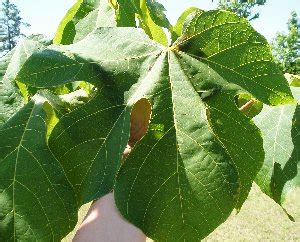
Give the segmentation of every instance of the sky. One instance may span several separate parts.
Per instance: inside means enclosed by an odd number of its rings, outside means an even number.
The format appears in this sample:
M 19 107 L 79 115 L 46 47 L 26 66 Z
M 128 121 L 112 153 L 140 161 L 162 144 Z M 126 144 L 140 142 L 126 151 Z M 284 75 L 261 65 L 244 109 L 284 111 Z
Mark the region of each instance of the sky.
M 75 0 L 12 0 L 19 8 L 24 21 L 32 25 L 23 32 L 28 35 L 33 34 L 43 34 L 49 37 L 53 37 L 59 23 L 68 9 L 72 6 Z M 274 38 L 277 32 L 287 31 L 286 25 L 289 15 L 292 10 L 295 10 L 300 18 L 300 0 L 267 0 L 266 4 L 257 8 L 260 13 L 260 18 L 251 22 L 251 23 L 256 30 L 262 34 L 270 41 Z M 159 0 L 165 7 L 167 11 L 167 15 L 171 22 L 174 23 L 183 11 L 189 7 L 194 6 L 205 10 L 214 9 L 218 0 L 198 0 Z

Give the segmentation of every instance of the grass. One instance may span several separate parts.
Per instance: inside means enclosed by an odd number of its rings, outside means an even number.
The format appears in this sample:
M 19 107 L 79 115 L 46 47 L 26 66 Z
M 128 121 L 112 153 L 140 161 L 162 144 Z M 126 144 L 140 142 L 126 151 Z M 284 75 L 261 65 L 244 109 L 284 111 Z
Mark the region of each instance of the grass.
M 233 213 L 227 221 L 220 226 L 203 241 L 300 241 L 300 189 L 295 191 L 288 196 L 284 205 L 290 214 L 292 214 L 296 222 L 290 221 L 279 205 L 275 203 L 267 196 L 262 193 L 256 185 L 254 185 L 248 199 L 238 214 Z M 89 205 L 84 205 L 79 212 L 79 225 L 88 211 Z M 63 241 L 67 242 L 71 241 L 74 236 L 76 229 L 68 235 Z M 152 241 L 151 239 L 146 242 Z

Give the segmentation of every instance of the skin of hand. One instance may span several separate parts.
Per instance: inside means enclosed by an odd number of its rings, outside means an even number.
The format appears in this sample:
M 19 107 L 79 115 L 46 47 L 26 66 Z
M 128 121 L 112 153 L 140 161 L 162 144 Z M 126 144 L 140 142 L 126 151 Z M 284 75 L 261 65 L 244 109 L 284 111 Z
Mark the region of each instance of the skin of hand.
M 113 191 L 96 201 L 91 205 L 90 209 L 74 238 L 73 241 L 78 242 L 146 242 L 146 237 L 142 231 L 124 219 L 117 209 L 115 203 Z M 151 107 L 149 103 L 146 99 L 141 99 L 133 107 L 131 115 L 131 121 L 130 136 L 128 144 L 123 154 L 123 160 L 125 160 L 130 153 L 135 144 L 146 134 L 151 116 Z

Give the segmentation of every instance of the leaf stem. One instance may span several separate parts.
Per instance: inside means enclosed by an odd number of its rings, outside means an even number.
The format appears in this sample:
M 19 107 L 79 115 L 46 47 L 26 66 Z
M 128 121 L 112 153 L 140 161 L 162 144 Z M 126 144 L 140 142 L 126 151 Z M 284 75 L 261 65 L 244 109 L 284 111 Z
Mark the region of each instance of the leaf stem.
M 252 99 L 246 103 L 241 107 L 238 109 L 242 112 L 245 112 L 249 110 L 253 105 L 255 102 L 256 101 Z

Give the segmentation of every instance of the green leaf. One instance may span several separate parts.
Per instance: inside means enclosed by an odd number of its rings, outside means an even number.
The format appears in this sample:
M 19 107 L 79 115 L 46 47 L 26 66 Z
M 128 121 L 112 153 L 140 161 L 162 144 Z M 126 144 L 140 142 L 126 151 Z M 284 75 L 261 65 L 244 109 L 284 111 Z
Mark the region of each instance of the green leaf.
M 147 35 L 152 39 L 165 46 L 168 46 L 168 39 L 166 35 L 161 27 L 165 27 L 165 25 L 161 25 L 162 21 L 158 19 L 158 14 L 159 12 L 157 8 L 159 6 L 158 3 L 154 2 L 153 3 L 146 0 L 118 0 L 119 9 L 116 12 L 117 26 L 124 27 L 136 27 L 136 16 L 140 23 L 140 27 L 143 28 Z M 153 11 L 157 11 L 157 13 L 153 13 Z M 162 11 L 161 14 L 165 16 Z
M 142 15 L 142 11 L 140 8 L 140 0 L 117 0 L 118 6 L 116 13 L 117 26 L 120 27 L 136 27 L 136 18 L 135 20 L 136 14 L 141 15 Z
M 3 79 L 5 75 L 7 68 L 14 53 L 14 50 L 12 50 L 2 57 L 1 56 L 0 67 L 0 83 L 3 84 Z
M 72 43 L 78 42 L 79 41 L 96 29 L 100 27 L 115 27 L 116 25 L 115 15 L 115 11 L 109 6 L 108 1 L 101 0 L 99 4 L 98 8 L 92 11 L 85 17 L 79 21 L 78 22 L 75 26 L 76 35 L 74 36 L 74 40 Z
M 162 27 L 169 29 L 173 28 L 172 27 L 164 12 L 166 11 L 166 10 L 163 5 L 155 0 L 146 0 L 146 4 L 149 10 L 150 15 L 155 24 Z
M 42 50 L 45 48 L 45 44 L 40 43 L 40 39 L 34 40 L 28 39 L 23 41 L 15 47 L 12 51 L 2 58 L 1 63 L 1 77 L 2 87 L 0 90 L 0 124 L 6 121 L 19 109 L 23 106 L 28 99 L 28 93 L 27 88 L 24 84 L 18 83 L 15 80 L 16 76 L 22 67 L 25 61 L 34 53 Z
M 80 205 L 91 201 L 108 193 L 112 190 L 115 179 L 115 175 L 120 166 L 121 157 L 128 141 L 129 133 L 130 108 L 123 104 L 122 100 L 117 100 L 119 99 L 112 94 L 116 91 L 112 89 L 103 89 L 89 102 L 69 114 L 65 115 L 55 127 L 50 137 L 49 142 L 52 151 L 61 163 L 65 171 L 68 178 L 73 185 Z
M 99 5 L 101 0 L 77 0 L 75 4 L 72 6 L 63 19 L 60 24 L 53 40 L 54 44 L 63 44 L 65 45 L 73 43 L 75 37 L 77 32 L 76 30 L 76 26 L 78 22 L 86 17 L 89 13 L 98 8 Z
M 165 33 L 161 27 L 157 25 L 156 24 L 152 19 L 149 11 L 146 4 L 146 0 L 142 0 L 141 3 L 141 9 L 143 13 L 143 15 L 139 17 L 141 24 L 141 26 L 151 39 L 152 39 L 165 46 L 168 46 L 168 39 Z
M 264 158 L 263 141 L 261 137 L 259 129 L 251 122 L 250 118 L 246 117 L 242 112 L 240 112 L 234 101 L 234 93 L 222 91 L 213 95 L 205 100 L 209 113 L 209 120 L 214 133 L 222 143 L 228 153 L 232 159 L 238 171 L 241 186 L 239 192 L 239 198 L 236 206 L 237 210 L 241 208 L 251 189 L 252 183 L 262 166 Z
M 52 46 L 30 57 L 16 77 L 18 81 L 37 87 L 52 87 L 79 80 L 91 82 L 98 90 L 97 94 L 90 102 L 61 118 L 51 134 L 49 140 L 52 152 L 61 163 L 69 180 L 73 185 L 80 205 L 110 192 L 115 184 L 115 195 L 117 206 L 124 217 L 141 229 L 150 237 L 159 241 L 174 240 L 199 241 L 225 221 L 235 207 L 241 207 L 263 162 L 263 152 L 261 135 L 250 119 L 240 113 L 235 103 L 235 97 L 241 93 L 248 93 L 266 104 L 292 103 L 294 100 L 286 80 L 273 62 L 267 41 L 260 35 L 243 19 L 231 13 L 222 11 L 199 11 L 188 23 L 182 36 L 170 48 L 165 48 L 148 38 L 141 30 L 134 28 L 99 28 L 75 44 L 63 46 Z M 130 113 L 133 105 L 142 98 L 146 98 L 152 106 L 152 115 L 148 132 L 132 151 L 119 172 L 115 183 L 115 177 L 120 165 L 121 155 L 128 140 L 130 125 Z
M 127 143 L 129 134 L 129 118 L 132 104 L 125 105 L 123 93 L 131 87 L 142 74 L 140 70 L 143 62 L 148 63 L 145 72 L 151 63 L 156 59 L 156 55 L 162 51 L 161 47 L 147 38 L 139 29 L 133 29 L 129 33 L 127 28 L 102 28 L 95 31 L 82 41 L 73 45 L 59 47 L 54 52 L 53 48 L 39 53 L 29 59 L 26 65 L 19 74 L 17 79 L 34 86 L 47 87 L 64 84 L 71 81 L 84 80 L 92 82 L 99 88 L 97 94 L 90 102 L 61 119 L 51 136 L 49 142 L 52 150 L 63 166 L 70 181 L 75 188 L 80 205 L 102 196 L 112 190 L 116 173 L 120 165 L 121 155 Z M 114 45 L 114 52 L 111 51 L 111 45 Z M 94 46 L 88 49 L 87 46 Z
M 1 165 L 0 174 L 0 241 L 16 241 L 35 240 L 40 241 L 49 240 L 58 241 L 64 237 L 75 225 L 77 220 L 77 206 L 74 194 L 73 189 L 67 179 L 59 161 L 55 159 L 46 142 L 46 113 L 44 109 L 44 104 L 48 101 L 41 95 L 37 94 L 33 99 L 6 123 L 0 129 L 0 161 Z
M 5 74 L 8 67 L 11 59 L 14 53 L 14 50 L 5 55 L 5 56 L 1 58 L 0 65 L 0 79 L 1 77 L 0 86 L 0 125 L 4 123 L 9 117 L 13 115 L 13 114 L 18 108 L 19 107 L 23 105 L 23 99 L 16 87 L 9 82 L 6 81 Z M 4 83 L 3 81 L 4 78 Z
M 141 29 L 123 28 L 99 28 L 89 35 L 83 40 L 75 44 L 63 46 L 53 46 L 30 57 L 16 78 L 19 81 L 35 87 L 45 88 L 54 86 L 58 86 L 75 81 L 86 81 L 94 84 L 100 87 L 105 83 L 120 86 L 127 86 L 127 91 L 131 85 L 137 81 L 145 70 L 141 68 L 148 59 L 155 59 L 158 54 L 163 51 L 162 46 L 152 41 L 145 35 Z
M 237 85 L 250 93 L 257 99 L 267 104 L 276 105 L 280 104 L 295 103 L 286 80 L 274 62 L 268 43 L 263 36 L 256 32 L 250 25 L 247 20 L 227 11 L 208 11 L 206 12 L 199 12 L 189 24 L 186 29 L 182 37 L 175 42 L 175 48 L 187 53 L 207 65 L 226 79 L 233 85 Z M 197 86 L 200 88 L 208 88 L 214 84 L 207 82 L 202 82 Z M 223 83 L 219 80 L 219 88 L 222 88 Z
M 252 185 L 253 180 L 262 166 L 264 153 L 261 147 L 262 143 L 259 131 L 252 125 L 250 120 L 242 116 L 233 101 L 235 96 L 246 91 L 262 102 L 276 104 L 294 102 L 287 82 L 273 61 L 267 41 L 250 26 L 247 21 L 231 13 L 223 11 L 209 11 L 207 12 L 199 12 L 188 24 L 182 37 L 174 43 L 176 49 L 187 52 L 190 56 L 181 53 L 182 61 L 182 67 L 188 71 L 191 81 L 198 92 L 206 96 L 205 100 L 209 108 L 210 120 L 214 132 L 230 155 L 238 170 L 241 184 L 239 201 L 236 206 L 239 210 L 247 197 Z M 239 132 L 234 132 L 232 116 L 236 120 L 235 125 L 240 125 Z M 245 137 L 244 140 L 238 137 Z
M 183 32 L 184 26 L 189 19 L 191 16 L 192 18 L 192 14 L 199 11 L 199 9 L 195 7 L 192 7 L 184 11 L 178 19 L 177 22 L 173 28 L 172 33 L 172 42 L 174 42 L 181 36 Z
M 291 191 L 294 187 L 300 186 L 299 163 L 300 165 L 300 106 L 299 105 L 288 105 L 277 107 L 265 106 L 260 114 L 254 118 L 255 123 L 261 130 L 264 141 L 264 147 L 266 155 L 264 164 L 256 179 L 256 183 L 260 186 L 261 190 L 275 200 L 274 201 L 281 205 L 287 193 Z M 292 90 L 296 99 L 297 99 L 300 104 L 300 88 L 292 87 Z

